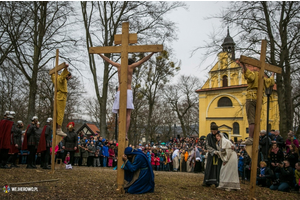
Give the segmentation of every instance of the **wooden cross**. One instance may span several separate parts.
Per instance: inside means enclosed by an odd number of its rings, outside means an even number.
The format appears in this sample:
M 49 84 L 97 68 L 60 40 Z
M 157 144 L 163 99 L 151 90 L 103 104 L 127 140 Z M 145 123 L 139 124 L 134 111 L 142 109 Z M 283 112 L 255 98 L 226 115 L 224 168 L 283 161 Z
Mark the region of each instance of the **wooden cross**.
M 57 49 L 56 52 L 56 64 L 54 68 L 49 71 L 49 75 L 51 75 L 55 73 L 54 90 L 54 99 L 53 118 L 53 125 L 52 142 L 52 146 L 51 165 L 51 172 L 53 175 L 55 168 L 55 147 L 57 144 L 56 137 L 56 131 L 57 111 L 57 78 L 58 74 L 57 72 L 61 70 L 67 66 L 65 62 L 59 65 L 58 66 L 59 54 L 59 49 Z M 57 137 L 61 137 L 62 136 L 57 136 Z
M 240 62 L 254 66 L 260 68 L 259 72 L 259 76 L 257 94 L 256 110 L 255 117 L 255 123 L 252 150 L 250 145 L 245 147 L 250 151 L 252 151 L 251 164 L 251 168 L 250 189 L 250 194 L 249 199 L 253 199 L 255 194 L 256 181 L 257 171 L 257 166 L 258 156 L 259 144 L 260 122 L 263 96 L 264 80 L 264 71 L 265 69 L 269 71 L 281 74 L 282 70 L 282 68 L 272 65 L 265 63 L 266 56 L 266 52 L 267 44 L 266 40 L 262 40 L 261 50 L 260 61 L 245 56 L 241 56 L 240 61 Z
M 118 151 L 117 178 L 117 183 L 118 189 L 117 189 L 120 193 L 124 193 L 124 170 L 120 169 L 123 163 L 122 158 L 125 148 L 126 123 L 127 98 L 127 85 L 128 63 L 128 53 L 145 52 L 159 52 L 163 50 L 163 45 L 149 45 L 131 46 L 128 45 L 131 44 L 137 43 L 137 34 L 129 34 L 129 22 L 123 22 L 122 25 L 122 35 L 114 35 L 114 40 L 115 44 L 121 44 L 121 46 L 94 47 L 89 48 L 89 54 L 110 53 L 121 53 L 121 72 L 120 81 L 120 97 L 119 120 L 119 124 L 118 147 Z

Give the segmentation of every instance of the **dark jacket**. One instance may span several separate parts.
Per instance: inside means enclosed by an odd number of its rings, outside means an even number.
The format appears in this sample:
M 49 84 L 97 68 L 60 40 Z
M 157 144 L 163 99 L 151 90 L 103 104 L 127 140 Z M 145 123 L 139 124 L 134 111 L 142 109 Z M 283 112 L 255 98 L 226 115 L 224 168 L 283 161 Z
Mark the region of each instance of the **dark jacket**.
M 36 129 L 37 129 L 36 125 L 31 123 L 27 131 L 27 145 L 37 145 L 37 140 Z
M 17 144 L 18 144 L 18 149 L 21 149 L 22 145 L 22 139 L 21 141 L 22 134 L 22 130 L 17 127 L 15 127 L 14 131 L 14 135 L 13 139 L 14 145 Z
M 93 145 L 89 145 L 88 148 L 89 152 L 89 156 L 94 156 L 96 150 L 96 146 L 95 145 L 91 146 Z
M 270 162 L 273 163 L 282 163 L 284 159 L 284 155 L 281 149 L 279 149 L 276 155 L 274 152 L 271 152 L 270 155 Z
M 281 147 L 281 149 L 285 147 L 285 143 L 283 138 L 279 135 L 277 137 L 274 135 L 272 135 L 271 138 L 272 141 L 276 141 L 277 144 L 280 149 Z
M 52 133 L 53 131 L 50 125 L 47 125 L 47 127 L 45 133 L 46 147 L 51 147 Z
M 260 139 L 259 142 L 260 147 L 260 151 L 265 157 L 268 153 L 268 151 L 271 146 L 271 139 L 266 135 L 259 138 Z M 267 144 L 267 140 L 268 142 L 268 147 Z
M 295 165 L 298 161 L 298 157 L 299 157 L 297 153 L 292 153 L 291 151 L 285 156 L 285 160 L 286 159 L 290 162 L 290 166 L 293 168 L 295 168 Z
M 277 167 L 275 170 L 275 172 L 280 173 L 279 177 L 279 181 L 282 182 L 286 182 L 291 186 L 293 182 L 294 177 L 294 173 L 292 167 L 290 166 L 288 167 Z
M 74 148 L 74 147 L 78 147 L 78 138 L 76 133 L 74 129 L 71 131 L 67 130 L 67 136 L 65 137 L 64 138 L 62 142 L 63 142 L 63 146 L 65 146 L 65 150 L 68 151 L 75 151 Z

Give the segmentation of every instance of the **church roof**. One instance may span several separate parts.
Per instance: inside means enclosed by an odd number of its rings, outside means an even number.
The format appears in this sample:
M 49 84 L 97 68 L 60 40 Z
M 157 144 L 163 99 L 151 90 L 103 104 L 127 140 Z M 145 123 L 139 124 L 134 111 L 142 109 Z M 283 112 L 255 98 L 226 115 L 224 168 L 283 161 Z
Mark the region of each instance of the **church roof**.
M 226 38 L 225 38 L 223 43 L 222 46 L 227 45 L 235 45 L 235 44 L 232 37 L 230 35 L 229 30 L 229 26 L 227 30 L 227 34 Z

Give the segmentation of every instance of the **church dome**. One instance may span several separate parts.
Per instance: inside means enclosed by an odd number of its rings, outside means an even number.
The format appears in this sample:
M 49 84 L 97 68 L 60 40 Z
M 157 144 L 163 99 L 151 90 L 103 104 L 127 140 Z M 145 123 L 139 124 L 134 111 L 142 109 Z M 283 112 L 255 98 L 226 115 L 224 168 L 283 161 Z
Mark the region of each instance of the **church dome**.
M 225 38 L 223 43 L 222 46 L 227 45 L 235 45 L 235 44 L 232 37 L 230 36 L 229 31 L 229 26 L 227 30 L 227 34 L 226 38 Z

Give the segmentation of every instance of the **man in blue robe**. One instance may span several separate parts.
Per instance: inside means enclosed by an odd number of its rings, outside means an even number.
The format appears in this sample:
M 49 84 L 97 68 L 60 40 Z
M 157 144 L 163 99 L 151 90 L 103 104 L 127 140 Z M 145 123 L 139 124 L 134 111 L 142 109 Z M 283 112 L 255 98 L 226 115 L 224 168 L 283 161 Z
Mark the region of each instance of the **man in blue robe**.
M 154 192 L 154 187 L 155 185 L 154 180 L 154 176 L 151 164 L 148 160 L 146 154 L 145 154 L 139 149 L 132 149 L 131 147 L 127 147 L 125 150 L 125 155 L 122 157 L 124 161 L 124 163 L 122 167 L 125 171 L 125 179 L 126 183 L 124 186 L 125 191 L 132 194 L 140 194 L 150 192 Z

